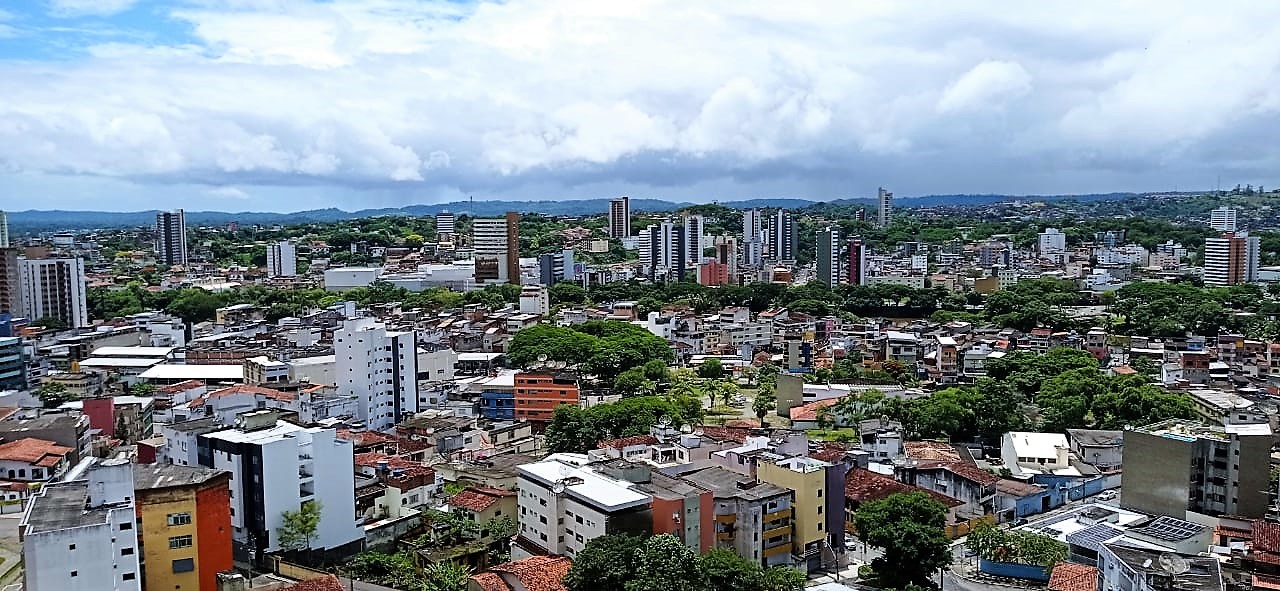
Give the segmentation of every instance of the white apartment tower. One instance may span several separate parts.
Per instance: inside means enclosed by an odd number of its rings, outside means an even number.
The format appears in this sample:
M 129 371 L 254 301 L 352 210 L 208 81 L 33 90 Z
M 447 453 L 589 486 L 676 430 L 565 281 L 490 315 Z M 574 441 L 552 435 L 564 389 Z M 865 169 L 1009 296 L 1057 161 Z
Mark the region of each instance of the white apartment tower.
M 619 198 L 611 200 L 609 212 L 609 236 L 615 238 L 625 238 L 631 236 L 631 220 L 630 199 L 627 195 Z
M 447 212 L 440 212 L 435 217 L 437 241 L 450 241 L 455 233 L 455 218 L 454 214 Z
M 85 275 L 83 258 L 51 258 L 47 259 L 19 259 L 19 285 L 22 314 L 34 322 L 43 318 L 52 318 L 62 321 L 69 329 L 89 326 L 85 290 Z
M 794 261 L 796 257 L 796 245 L 798 241 L 798 229 L 790 212 L 780 209 L 769 218 L 768 228 L 765 245 L 767 249 L 769 257 L 775 261 Z
M 660 224 L 648 226 L 645 231 L 646 236 L 641 237 L 641 263 L 646 266 L 651 279 L 672 279 L 678 281 L 683 277 L 685 271 L 689 268 L 686 264 L 687 250 L 684 245 L 687 236 L 684 227 L 671 221 L 665 221 Z
M 764 224 L 761 212 L 757 209 L 743 210 L 743 235 L 742 262 L 745 267 L 759 267 L 762 263 L 764 252 Z
M 296 246 L 288 241 L 282 241 L 268 246 L 267 255 L 267 271 L 269 277 L 291 277 L 297 275 L 297 267 Z
M 840 284 L 841 254 L 839 231 L 830 226 L 818 233 L 816 237 L 816 253 L 817 281 L 829 287 L 834 287 Z
M 1218 286 L 1226 286 L 1257 281 L 1260 256 L 1260 238 L 1243 232 L 1238 232 L 1205 239 L 1203 280 L 1205 285 Z
M 886 227 L 892 223 L 892 207 L 893 193 L 886 191 L 883 187 L 879 187 L 877 196 L 878 210 L 878 216 L 877 223 L 879 227 Z
M 1038 250 L 1040 254 L 1049 254 L 1062 253 L 1066 251 L 1066 235 L 1056 228 L 1046 228 L 1045 231 L 1038 234 Z
M 337 387 L 340 395 L 356 397 L 358 419 L 363 420 L 370 431 L 382 431 L 393 427 L 404 417 L 418 412 L 416 335 L 414 331 L 393 331 L 373 318 L 359 317 L 345 320 L 342 327 L 334 332 L 335 366 Z
M 23 588 L 28 591 L 138 591 L 142 584 L 134 491 L 133 469 L 129 460 L 113 459 L 89 466 L 83 475 L 74 475 L 67 481 L 46 485 L 30 500 L 19 527 L 22 542 Z
M 1210 227 L 1221 232 L 1235 232 L 1237 229 L 1237 211 L 1233 208 L 1222 206 L 1212 210 L 1210 214 Z
M 187 253 L 187 243 L 184 211 L 180 209 L 166 212 L 160 212 L 156 214 L 156 231 L 155 248 L 157 260 L 162 263 L 169 265 L 184 265 L 188 262 Z
M 357 546 L 364 542 L 364 533 L 355 518 L 355 487 L 353 442 L 337 437 L 334 428 L 303 427 L 278 419 L 279 411 L 261 410 L 238 415 L 235 428 L 199 435 L 197 457 L 203 466 L 231 472 L 233 540 L 242 546 L 252 541 L 258 551 L 272 552 L 280 549 L 278 535 L 284 511 L 298 511 L 305 503 L 320 502 L 321 518 L 310 548 L 318 550 Z
M 1 210 L 0 211 L 0 248 L 10 248 L 10 238 L 7 213 Z

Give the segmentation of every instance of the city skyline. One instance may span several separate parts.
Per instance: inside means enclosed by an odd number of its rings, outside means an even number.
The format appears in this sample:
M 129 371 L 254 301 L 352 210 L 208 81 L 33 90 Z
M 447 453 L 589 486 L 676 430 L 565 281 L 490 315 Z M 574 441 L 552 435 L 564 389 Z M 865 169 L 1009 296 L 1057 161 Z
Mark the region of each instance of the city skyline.
M 1218 179 L 1272 186 L 1280 152 L 1264 140 L 1279 122 L 1280 36 L 1264 34 L 1280 7 L 1240 3 L 1227 7 L 1150 5 L 1053 8 L 947 1 L 927 7 L 868 3 L 795 6 L 744 2 L 709 9 L 679 4 L 383 2 L 162 3 L 146 0 L 60 0 L 0 10 L 0 74 L 13 83 L 0 105 L 0 188 L 7 209 L 160 209 L 289 211 L 331 206 L 350 210 L 466 199 L 560 200 L 619 196 L 695 201 L 795 197 L 823 200 L 872 197 L 880 184 L 903 196 L 960 193 L 1049 194 L 1213 188 Z

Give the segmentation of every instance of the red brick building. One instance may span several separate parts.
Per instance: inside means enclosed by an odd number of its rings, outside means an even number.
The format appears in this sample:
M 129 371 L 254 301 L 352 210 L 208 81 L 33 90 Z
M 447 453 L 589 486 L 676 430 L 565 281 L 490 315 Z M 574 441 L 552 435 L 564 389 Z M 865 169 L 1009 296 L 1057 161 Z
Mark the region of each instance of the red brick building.
M 577 383 L 577 377 L 571 374 L 555 374 L 539 372 L 537 373 L 518 373 L 515 377 L 515 419 L 541 423 L 549 422 L 556 407 L 565 404 L 578 405 L 580 401 L 580 393 Z

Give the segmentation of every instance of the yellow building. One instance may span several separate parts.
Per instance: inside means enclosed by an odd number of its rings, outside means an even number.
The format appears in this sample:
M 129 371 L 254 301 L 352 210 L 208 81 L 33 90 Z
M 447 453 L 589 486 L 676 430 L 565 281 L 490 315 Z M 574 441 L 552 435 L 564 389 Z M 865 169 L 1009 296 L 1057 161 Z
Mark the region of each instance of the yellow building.
M 772 462 L 761 460 L 757 467 L 757 479 L 793 491 L 792 552 L 798 567 L 812 571 L 821 568 L 822 560 L 831 558 L 831 550 L 826 543 L 828 536 L 832 534 L 831 528 L 832 512 L 827 509 L 832 497 L 828 493 L 828 470 L 835 467 L 830 463 L 806 457 L 793 457 Z M 836 519 L 843 521 L 842 511 L 836 511 Z M 843 495 L 837 491 L 838 500 L 843 507 Z M 842 527 L 834 533 L 843 536 Z
M 144 588 L 150 591 L 186 590 L 217 591 L 217 573 L 232 569 L 232 528 L 230 520 L 230 473 L 203 467 L 162 464 L 137 464 L 134 468 L 137 510 L 140 526 L 137 530 L 142 553 Z

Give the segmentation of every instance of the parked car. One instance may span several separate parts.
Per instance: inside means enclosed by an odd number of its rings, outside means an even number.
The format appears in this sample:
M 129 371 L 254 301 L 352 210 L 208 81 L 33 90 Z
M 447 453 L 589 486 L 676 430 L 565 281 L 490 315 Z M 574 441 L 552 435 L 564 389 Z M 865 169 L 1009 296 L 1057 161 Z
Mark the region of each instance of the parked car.
M 1118 493 L 1114 490 L 1106 490 L 1098 495 L 1098 499 L 1104 501 L 1114 500 L 1118 497 Z

